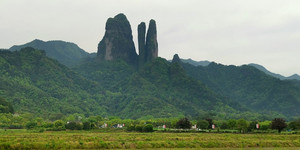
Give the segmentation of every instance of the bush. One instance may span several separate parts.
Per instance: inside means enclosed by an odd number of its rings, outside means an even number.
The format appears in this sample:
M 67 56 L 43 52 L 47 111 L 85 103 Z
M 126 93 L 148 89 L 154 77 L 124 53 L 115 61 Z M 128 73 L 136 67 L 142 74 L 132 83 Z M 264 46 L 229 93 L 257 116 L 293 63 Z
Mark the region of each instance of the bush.
M 48 131 L 65 131 L 67 129 L 63 126 L 58 126 L 60 127 L 56 127 L 49 129 L 46 130 Z
M 153 132 L 153 125 L 149 124 L 147 124 L 143 127 L 142 131 L 145 132 Z
M 64 127 L 65 125 L 64 121 L 60 120 L 56 120 L 54 123 L 54 127 L 58 128 L 59 127 Z
M 82 124 L 77 122 L 72 121 L 68 123 L 65 125 L 66 130 L 67 129 L 72 130 L 82 130 L 83 129 L 83 125 Z
M 179 129 L 190 129 L 192 126 L 191 122 L 187 119 L 189 118 L 183 118 L 179 120 L 176 124 L 176 128 Z
M 209 126 L 209 122 L 205 120 L 201 120 L 197 122 L 197 127 L 200 129 L 208 129 Z
M 289 129 L 295 130 L 299 130 L 300 128 L 300 119 L 298 119 L 298 120 L 290 122 L 288 126 Z
M 83 130 L 90 130 L 91 128 L 91 123 L 87 121 L 88 122 L 83 122 Z
M 128 125 L 126 128 L 127 131 L 135 131 L 135 125 L 131 124 L 132 125 Z
M 76 127 L 75 130 L 82 130 L 83 128 L 83 124 L 79 123 L 76 123 Z
M 53 128 L 54 126 L 55 125 L 51 122 L 45 122 L 43 125 L 44 128 Z
M 256 126 L 257 123 L 258 125 L 258 121 L 253 121 L 249 124 L 248 129 L 248 131 L 251 131 L 257 129 Z
M 26 125 L 26 129 L 32 129 L 37 127 L 37 122 L 33 121 L 29 121 L 31 122 L 27 122 Z
M 8 128 L 9 129 L 23 129 L 23 126 L 18 124 L 11 124 L 13 125 L 9 125 Z
M 71 130 L 75 130 L 76 128 L 76 122 L 72 121 L 70 122 L 68 122 L 65 126 L 65 128 Z
M 229 129 L 229 127 L 227 123 L 228 122 L 222 122 L 221 126 L 219 127 L 222 129 Z
M 135 131 L 142 132 L 143 130 L 143 125 L 136 125 L 135 127 Z

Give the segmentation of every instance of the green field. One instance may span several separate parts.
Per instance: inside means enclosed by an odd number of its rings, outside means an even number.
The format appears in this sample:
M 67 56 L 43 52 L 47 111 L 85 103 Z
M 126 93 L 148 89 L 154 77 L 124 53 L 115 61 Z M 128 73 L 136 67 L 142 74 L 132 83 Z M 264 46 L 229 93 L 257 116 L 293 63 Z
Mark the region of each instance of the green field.
M 119 131 L 108 131 L 106 132 L 102 130 L 84 131 L 47 131 L 40 133 L 36 131 L 16 130 L 0 130 L 0 149 L 135 149 L 156 148 L 154 149 L 163 148 L 191 148 L 200 149 L 204 148 L 217 149 L 221 148 L 224 149 L 230 149 L 234 148 L 239 149 L 272 149 L 276 148 L 283 149 L 300 149 L 300 134 L 242 134 L 220 133 L 160 133 L 162 132 L 146 133 L 129 132 Z

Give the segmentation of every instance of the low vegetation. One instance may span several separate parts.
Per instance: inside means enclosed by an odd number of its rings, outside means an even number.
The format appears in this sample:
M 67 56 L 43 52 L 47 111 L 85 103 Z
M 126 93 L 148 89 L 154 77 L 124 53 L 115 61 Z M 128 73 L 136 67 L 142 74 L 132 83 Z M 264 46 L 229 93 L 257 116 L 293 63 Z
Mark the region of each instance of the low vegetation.
M 222 134 L 206 133 L 169 133 L 159 132 L 149 133 L 127 132 L 121 129 L 101 129 L 103 130 L 81 131 L 46 131 L 42 133 L 33 131 L 19 130 L 0 130 L 0 149 L 120 149 L 163 148 L 238 148 L 248 148 L 281 147 L 300 147 L 300 134 L 234 134 L 226 133 Z

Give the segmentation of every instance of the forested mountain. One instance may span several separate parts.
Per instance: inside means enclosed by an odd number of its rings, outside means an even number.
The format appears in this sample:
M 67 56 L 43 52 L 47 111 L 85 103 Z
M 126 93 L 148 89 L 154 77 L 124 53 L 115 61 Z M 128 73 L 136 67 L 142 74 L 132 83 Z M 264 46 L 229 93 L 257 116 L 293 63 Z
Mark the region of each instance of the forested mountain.
M 0 97 L 0 113 L 14 113 L 14 109 L 11 103 L 7 102 L 4 98 Z
M 294 116 L 299 116 L 300 112 L 298 108 L 300 107 L 300 89 L 297 83 L 292 83 L 292 81 L 284 81 L 265 74 L 265 73 L 253 67 L 245 65 L 241 66 L 232 66 L 234 65 L 226 66 L 221 64 L 211 63 L 207 67 L 200 66 L 196 67 L 189 64 L 181 63 L 188 75 L 196 79 L 201 81 L 205 84 L 211 89 L 219 94 L 226 96 L 238 103 L 252 110 L 262 113 L 269 114 L 274 113 L 283 114 L 287 117 Z
M 34 48 L 25 48 L 14 52 L 8 51 L 0 51 L 0 95 L 8 101 L 12 103 L 17 113 L 22 113 L 27 112 L 42 116 L 47 116 L 58 113 L 65 114 L 80 113 L 87 114 L 103 114 L 105 111 L 99 99 L 92 96 L 96 93 L 103 91 L 97 84 L 96 82 L 89 81 L 78 75 L 68 68 L 54 60 L 47 57 L 46 56 L 45 52 L 33 49 Z
M 49 41 L 45 42 L 37 39 L 23 45 L 17 45 L 13 46 L 8 50 L 15 51 L 19 50 L 22 48 L 28 47 L 32 47 L 36 49 L 43 50 L 45 51 L 47 56 L 54 59 L 67 66 L 71 67 L 78 64 L 79 62 L 85 58 L 91 57 L 95 57 L 94 54 L 90 54 L 85 51 L 77 46 L 76 44 L 68 42 L 60 41 Z
M 216 94 L 210 90 L 203 84 L 187 76 L 181 66 L 176 63 L 171 63 L 162 58 L 158 58 L 145 64 L 145 66 L 137 71 L 134 67 L 121 60 L 111 61 L 100 61 L 95 58 L 79 66 L 76 70 L 80 75 L 54 60 L 46 57 L 45 52 L 29 48 L 25 48 L 14 52 L 6 51 L 0 51 L 0 69 L 1 73 L 0 80 L 0 93 L 6 100 L 12 103 L 15 109 L 16 113 L 23 113 L 28 112 L 40 116 L 47 117 L 59 114 L 64 114 L 81 113 L 87 115 L 96 115 L 111 116 L 116 115 L 125 118 L 138 118 L 149 115 L 155 117 L 165 117 L 188 116 L 195 117 L 209 113 L 212 113 L 225 115 L 233 111 L 238 112 L 243 111 L 239 105 L 223 97 Z
M 108 108 L 108 112 L 125 118 L 137 118 L 149 115 L 156 117 L 172 117 L 182 115 L 194 117 L 210 113 L 223 114 L 229 114 L 229 111 L 233 111 L 238 112 L 247 110 L 238 104 L 233 102 L 228 99 L 216 94 L 210 90 L 202 83 L 191 78 L 186 75 L 182 67 L 176 63 L 171 63 L 164 59 L 160 58 L 157 58 L 150 62 L 149 62 L 137 71 L 134 68 L 123 61 L 100 61 L 96 59 L 81 65 L 75 70 L 89 79 L 97 82 L 112 92 L 112 97 L 105 103 Z

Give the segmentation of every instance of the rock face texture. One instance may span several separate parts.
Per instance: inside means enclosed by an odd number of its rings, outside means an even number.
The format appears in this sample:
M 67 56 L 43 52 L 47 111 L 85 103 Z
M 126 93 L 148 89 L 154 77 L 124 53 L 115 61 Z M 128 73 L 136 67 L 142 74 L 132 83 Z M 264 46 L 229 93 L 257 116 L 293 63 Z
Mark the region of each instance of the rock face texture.
M 149 27 L 147 32 L 146 43 L 146 61 L 151 61 L 153 59 L 158 57 L 158 50 L 157 35 L 156 22 L 154 20 L 150 20 Z
M 139 57 L 139 66 L 143 66 L 146 62 L 150 61 L 158 57 L 158 49 L 157 36 L 156 23 L 154 20 L 150 20 L 149 26 L 146 39 L 145 38 L 146 30 L 146 26 L 144 22 L 140 23 L 138 27 L 138 31 Z
M 146 34 L 146 24 L 143 22 L 138 25 L 138 40 L 139 56 L 137 55 L 134 44 L 133 39 L 131 27 L 129 22 L 124 14 L 119 14 L 113 18 L 109 18 L 106 23 L 106 30 L 105 34 L 103 38 L 98 45 L 98 50 L 97 55 L 100 60 L 118 60 L 120 59 L 125 61 L 130 64 L 141 67 L 147 62 L 152 60 L 158 57 L 158 51 L 157 34 L 156 23 L 154 20 L 150 20 L 149 27 Z
M 106 31 L 104 36 L 103 38 L 98 45 L 98 49 L 97 56 L 102 60 L 116 60 L 120 59 L 125 61 L 130 64 L 137 64 L 138 58 L 135 48 L 133 40 L 132 32 L 131 27 L 129 22 L 124 14 L 119 14 L 113 18 L 109 18 L 106 23 L 106 28 L 105 26 Z
M 144 22 L 143 22 L 139 24 L 138 27 L 138 38 L 139 54 L 139 66 L 143 66 L 146 61 L 146 42 L 145 38 L 146 30 L 146 26 Z

